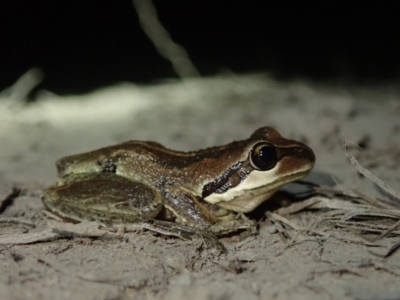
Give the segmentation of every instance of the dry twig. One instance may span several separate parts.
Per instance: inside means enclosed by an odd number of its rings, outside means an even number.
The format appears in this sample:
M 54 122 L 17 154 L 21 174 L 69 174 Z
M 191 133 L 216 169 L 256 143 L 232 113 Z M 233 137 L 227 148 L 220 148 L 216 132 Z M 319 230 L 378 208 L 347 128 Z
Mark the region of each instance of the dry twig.
M 181 78 L 196 77 L 201 76 L 187 54 L 184 48 L 174 42 L 168 32 L 159 21 L 155 7 L 150 0 L 132 0 L 138 14 L 140 21 L 143 30 L 155 46 L 159 54 L 171 62 L 175 71 Z
M 332 235 L 318 229 L 322 224 L 339 227 L 366 233 L 380 234 L 374 239 L 363 237 L 365 245 L 372 246 L 378 240 L 390 235 L 398 236 L 400 233 L 397 229 L 400 227 L 400 203 L 383 199 L 378 199 L 356 190 L 345 191 L 323 186 L 317 186 L 313 188 L 317 195 L 308 199 L 277 210 L 275 214 L 268 214 L 268 216 L 276 221 L 288 225 L 299 233 L 303 232 L 320 235 L 326 238 Z M 346 148 L 346 141 L 345 139 L 343 149 L 345 154 L 360 173 L 375 183 L 394 197 L 400 199 L 400 194 L 393 189 L 386 183 L 364 168 L 360 164 L 355 157 L 348 152 Z M 324 214 L 313 220 L 312 224 L 306 228 L 303 228 L 281 216 L 296 213 L 306 209 L 326 210 Z M 388 252 L 385 257 L 389 256 L 400 248 L 400 243 L 396 243 Z M 383 219 L 393 219 L 397 221 L 393 224 L 376 222 Z M 297 235 L 292 241 L 297 239 Z
M 375 183 L 380 187 L 391 195 L 399 200 L 400 200 L 400 192 L 395 191 L 394 189 L 390 187 L 387 183 L 380 179 L 375 175 L 368 170 L 361 166 L 361 165 L 355 157 L 347 151 L 347 146 L 346 137 L 344 137 L 343 144 L 343 150 L 345 154 L 349 159 L 350 161 L 356 168 L 361 174 L 368 178 Z

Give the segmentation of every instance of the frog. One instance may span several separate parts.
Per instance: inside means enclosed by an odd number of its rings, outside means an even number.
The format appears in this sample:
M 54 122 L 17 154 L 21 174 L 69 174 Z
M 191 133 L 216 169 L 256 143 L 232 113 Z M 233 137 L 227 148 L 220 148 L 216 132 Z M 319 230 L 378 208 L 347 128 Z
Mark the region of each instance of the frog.
M 266 126 L 256 130 L 246 139 L 200 150 L 187 152 L 171 150 L 156 142 L 148 141 L 129 141 L 92 151 L 61 158 L 56 161 L 59 179 L 57 183 L 45 189 L 42 195 L 42 202 L 48 211 L 66 220 L 74 222 L 92 221 L 111 226 L 116 225 L 130 225 L 187 240 L 194 235 L 199 235 L 216 247 L 225 250 L 218 237 L 246 230 L 256 232 L 254 221 L 249 219 L 246 214 L 253 211 L 272 196 L 282 185 L 304 178 L 311 171 L 315 163 L 315 155 L 312 149 L 304 143 L 282 137 L 274 128 Z

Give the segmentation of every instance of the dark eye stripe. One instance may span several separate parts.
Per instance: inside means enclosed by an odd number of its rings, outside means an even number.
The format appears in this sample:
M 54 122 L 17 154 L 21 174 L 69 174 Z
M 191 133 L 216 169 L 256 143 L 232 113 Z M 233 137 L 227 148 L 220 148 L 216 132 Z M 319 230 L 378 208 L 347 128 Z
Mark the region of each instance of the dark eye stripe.
M 218 189 L 228 182 L 231 177 L 232 177 L 234 173 L 236 173 L 243 163 L 244 162 L 239 162 L 237 163 L 231 167 L 220 176 L 216 179 L 206 184 L 203 188 L 202 194 L 202 198 L 204 198 L 213 193 Z
M 245 180 L 253 169 L 248 161 L 244 162 L 240 162 L 231 167 L 228 171 L 224 172 L 225 173 L 216 179 L 210 182 L 205 185 L 202 192 L 202 198 L 205 198 L 210 195 L 214 193 L 220 194 L 224 193 L 230 189 L 235 187 Z

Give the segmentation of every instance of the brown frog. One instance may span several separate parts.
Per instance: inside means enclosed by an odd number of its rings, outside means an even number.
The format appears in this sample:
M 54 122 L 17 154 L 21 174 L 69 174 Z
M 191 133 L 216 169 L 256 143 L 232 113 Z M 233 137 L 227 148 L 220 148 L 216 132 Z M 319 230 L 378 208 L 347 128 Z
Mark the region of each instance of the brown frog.
M 283 138 L 277 131 L 270 127 L 262 127 L 254 132 L 248 139 L 193 152 L 182 152 L 170 150 L 155 142 L 131 141 L 85 153 L 61 158 L 56 163 L 60 179 L 57 185 L 51 186 L 44 190 L 42 200 L 48 210 L 64 218 L 75 221 L 95 221 L 105 224 L 130 224 L 165 234 L 187 239 L 194 234 L 199 234 L 217 246 L 224 248 L 215 237 L 243 229 L 250 230 L 254 228 L 253 222 L 243 217 L 243 213 L 250 212 L 267 200 L 283 185 L 306 176 L 314 166 L 315 158 L 313 151 L 303 143 Z

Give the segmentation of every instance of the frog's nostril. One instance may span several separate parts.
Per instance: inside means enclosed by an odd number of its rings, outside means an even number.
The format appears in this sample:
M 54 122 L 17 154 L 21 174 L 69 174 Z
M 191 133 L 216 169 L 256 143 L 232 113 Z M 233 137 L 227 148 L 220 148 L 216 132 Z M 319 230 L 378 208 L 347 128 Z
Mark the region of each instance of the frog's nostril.
M 298 147 L 294 148 L 293 156 L 297 158 L 310 160 L 310 162 L 314 162 L 315 161 L 315 157 L 314 153 L 310 148 L 306 147 Z

